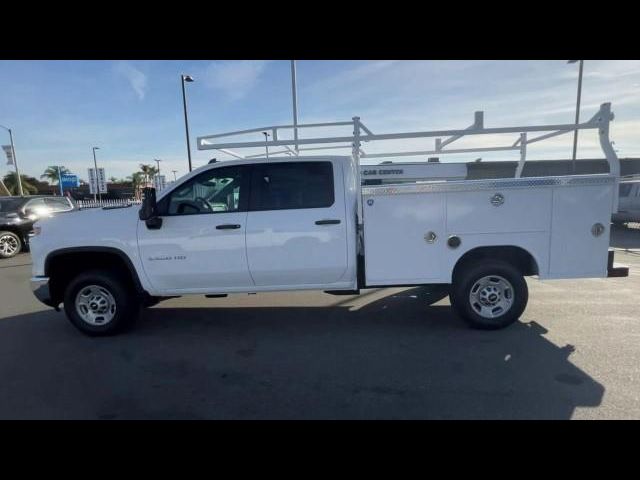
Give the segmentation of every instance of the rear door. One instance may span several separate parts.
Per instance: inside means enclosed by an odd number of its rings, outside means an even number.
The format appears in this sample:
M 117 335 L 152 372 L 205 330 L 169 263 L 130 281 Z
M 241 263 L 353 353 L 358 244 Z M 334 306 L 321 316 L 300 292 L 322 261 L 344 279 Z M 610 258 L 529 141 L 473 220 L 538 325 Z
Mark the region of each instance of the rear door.
M 251 276 L 257 286 L 274 286 L 327 285 L 340 281 L 347 269 L 347 232 L 342 168 L 338 161 L 306 161 L 262 163 L 254 165 L 251 182 L 251 193 L 246 233 L 248 265 Z

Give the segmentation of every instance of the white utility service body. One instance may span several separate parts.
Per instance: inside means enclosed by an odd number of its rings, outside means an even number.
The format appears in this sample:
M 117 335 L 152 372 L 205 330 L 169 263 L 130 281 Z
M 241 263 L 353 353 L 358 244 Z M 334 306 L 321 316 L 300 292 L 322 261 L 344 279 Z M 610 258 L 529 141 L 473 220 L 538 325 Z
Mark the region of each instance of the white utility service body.
M 520 299 L 526 306 L 526 288 L 504 264 L 511 262 L 521 276 L 536 275 L 541 279 L 625 276 L 614 268 L 608 252 L 611 216 L 617 209 L 619 164 L 608 138 L 609 104 L 604 104 L 594 118 L 576 127 L 598 129 L 611 172 L 607 174 L 520 178 L 528 144 L 538 140 L 521 133 L 514 146 L 476 149 L 481 151 L 517 149 L 522 157 L 515 178 L 466 180 L 459 166 L 388 164 L 360 165 L 363 141 L 452 135 L 446 140 L 435 139 L 437 154 L 456 152 L 443 147 L 463 136 L 485 133 L 534 132 L 553 131 L 539 140 L 571 131 L 577 126 L 563 125 L 485 129 L 478 112 L 474 124 L 466 130 L 374 135 L 355 117 L 352 122 L 306 125 L 310 127 L 354 125 L 354 136 L 287 140 L 278 139 L 276 130 L 293 126 L 270 127 L 274 141 L 214 144 L 216 138 L 263 130 L 259 129 L 198 138 L 199 149 L 215 149 L 230 153 L 238 159 L 201 166 L 155 196 L 141 209 L 127 208 L 82 211 L 41 222 L 32 243 L 34 292 L 42 301 L 57 308 L 62 301 L 70 318 L 75 315 L 69 303 L 74 297 L 78 312 L 93 320 L 101 311 L 104 318 L 117 318 L 118 290 L 115 286 L 107 296 L 112 280 L 101 282 L 99 272 L 116 264 L 130 286 L 149 299 L 191 294 L 220 295 L 231 293 L 316 289 L 337 293 L 356 293 L 363 288 L 463 283 L 465 271 L 481 270 L 496 260 L 496 275 L 488 271 L 466 293 L 477 312 L 498 318 Z M 303 156 L 300 151 L 342 147 L 304 148 L 308 145 L 351 142 L 351 156 Z M 260 147 L 273 148 L 270 157 L 242 156 L 229 148 Z M 87 280 L 71 293 L 65 285 L 91 266 L 95 280 Z M 297 169 L 314 177 L 304 190 L 287 180 Z M 104 326 L 97 322 L 89 332 L 99 334 Z M 375 186 L 363 180 L 384 180 Z M 287 147 L 281 152 L 273 152 L 278 145 Z M 81 320 L 71 320 L 84 331 Z M 513 296 L 521 290 L 524 300 Z

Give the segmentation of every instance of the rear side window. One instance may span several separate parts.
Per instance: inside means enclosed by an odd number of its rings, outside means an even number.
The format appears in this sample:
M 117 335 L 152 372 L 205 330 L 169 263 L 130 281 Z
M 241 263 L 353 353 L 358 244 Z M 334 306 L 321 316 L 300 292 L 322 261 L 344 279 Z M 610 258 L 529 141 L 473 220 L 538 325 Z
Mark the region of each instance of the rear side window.
M 331 162 L 287 162 L 285 163 L 271 163 L 255 165 L 252 176 L 252 183 L 250 203 L 250 210 L 258 211 L 271 210 L 319 208 L 330 207 L 334 202 L 334 191 L 333 168 Z

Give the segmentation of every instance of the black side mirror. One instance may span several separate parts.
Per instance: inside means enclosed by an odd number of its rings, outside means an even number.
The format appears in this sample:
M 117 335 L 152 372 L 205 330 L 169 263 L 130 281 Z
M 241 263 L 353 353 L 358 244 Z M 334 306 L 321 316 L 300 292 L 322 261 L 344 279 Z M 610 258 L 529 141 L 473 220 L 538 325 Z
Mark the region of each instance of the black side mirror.
M 149 229 L 159 229 L 162 224 L 162 219 L 157 214 L 157 210 L 156 193 L 155 188 L 143 188 L 143 202 L 140 210 L 139 211 L 139 218 L 144 221 Z

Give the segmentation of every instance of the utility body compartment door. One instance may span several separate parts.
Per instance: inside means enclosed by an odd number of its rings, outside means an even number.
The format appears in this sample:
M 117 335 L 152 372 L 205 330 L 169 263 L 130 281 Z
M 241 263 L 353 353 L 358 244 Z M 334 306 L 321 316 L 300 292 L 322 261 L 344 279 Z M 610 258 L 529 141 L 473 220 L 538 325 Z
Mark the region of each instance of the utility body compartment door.
M 365 226 L 364 233 L 366 286 L 397 285 L 409 285 L 427 283 L 442 276 L 443 257 L 446 247 L 445 217 L 446 198 L 444 193 L 418 194 L 386 195 L 365 195 L 363 205 Z

